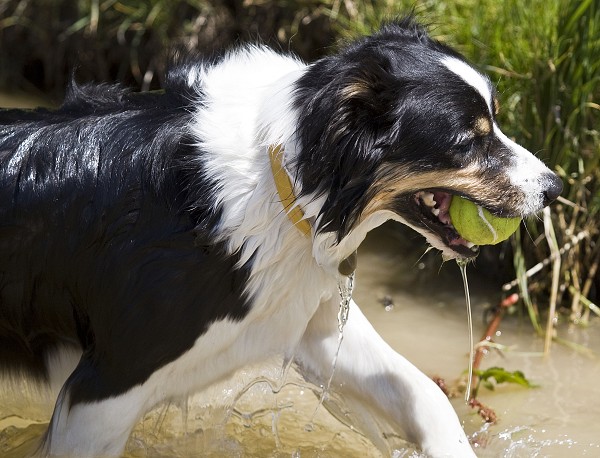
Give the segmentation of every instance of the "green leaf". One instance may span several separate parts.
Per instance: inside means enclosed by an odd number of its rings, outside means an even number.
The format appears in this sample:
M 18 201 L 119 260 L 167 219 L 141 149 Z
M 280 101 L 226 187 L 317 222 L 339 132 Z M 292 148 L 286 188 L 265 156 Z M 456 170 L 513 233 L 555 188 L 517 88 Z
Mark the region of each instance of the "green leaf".
M 486 388 L 490 389 L 491 382 L 490 379 L 493 379 L 497 384 L 504 383 L 511 383 L 530 388 L 537 387 L 529 381 L 521 371 L 515 371 L 511 372 L 499 367 L 492 367 L 482 371 L 480 370 L 476 371 L 477 376 L 480 378 Z
M 482 382 L 483 384 L 488 390 L 493 391 L 495 390 L 495 388 L 494 384 L 487 380 Z

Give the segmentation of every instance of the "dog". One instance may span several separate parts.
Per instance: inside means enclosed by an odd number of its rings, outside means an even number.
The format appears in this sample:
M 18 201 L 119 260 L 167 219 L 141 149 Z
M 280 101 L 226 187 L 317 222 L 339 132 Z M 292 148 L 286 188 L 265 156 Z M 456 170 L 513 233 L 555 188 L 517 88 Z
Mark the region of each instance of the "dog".
M 424 236 L 446 259 L 475 257 L 479 248 L 458 236 L 447 212 L 453 195 L 462 195 L 502 217 L 525 217 L 533 215 L 560 195 L 562 181 L 537 158 L 503 134 L 496 121 L 499 105 L 492 84 L 457 52 L 435 40 L 411 16 L 390 22 L 379 31 L 311 64 L 262 46 L 244 46 L 209 62 L 180 57 L 167 74 L 164 92 L 133 93 L 118 85 L 72 83 L 62 106 L 55 110 L 2 110 L 0 133 L 0 359 L 4 373 L 26 373 L 48 382 L 57 377 L 53 363 L 77 350 L 74 369 L 62 384 L 41 453 L 52 456 L 119 456 L 132 429 L 144 413 L 162 401 L 184 396 L 227 378 L 238 369 L 280 354 L 309 380 L 323 383 L 330 375 L 338 340 L 339 284 L 346 285 L 356 265 L 356 251 L 368 232 L 390 219 L 403 223 Z M 384 342 L 352 300 L 347 300 L 347 318 L 331 387 L 361 419 L 377 418 L 432 457 L 466 457 L 475 455 L 453 409 L 443 392 L 426 376 Z

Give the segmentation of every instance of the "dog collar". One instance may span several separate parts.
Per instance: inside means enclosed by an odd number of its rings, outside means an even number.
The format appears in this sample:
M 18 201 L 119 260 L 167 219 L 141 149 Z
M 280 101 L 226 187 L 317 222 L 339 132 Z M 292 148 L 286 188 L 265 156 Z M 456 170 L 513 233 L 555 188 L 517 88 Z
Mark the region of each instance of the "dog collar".
M 284 168 L 281 160 L 283 149 L 283 145 L 271 145 L 268 149 L 269 153 L 271 168 L 277 191 L 285 212 L 292 223 L 301 233 L 308 237 L 311 233 L 311 226 L 309 222 L 305 217 L 304 213 L 300 207 L 296 202 L 297 199 L 294 193 L 291 181 L 287 172 Z
M 272 173 L 280 200 L 288 217 L 294 226 L 307 237 L 311 235 L 311 226 L 300 206 L 296 204 L 296 199 L 290 178 L 282 163 L 281 158 L 283 151 L 282 145 L 272 145 L 268 148 Z M 357 263 L 357 254 L 356 251 L 340 262 L 338 269 L 339 273 L 345 276 L 349 276 L 355 271 Z

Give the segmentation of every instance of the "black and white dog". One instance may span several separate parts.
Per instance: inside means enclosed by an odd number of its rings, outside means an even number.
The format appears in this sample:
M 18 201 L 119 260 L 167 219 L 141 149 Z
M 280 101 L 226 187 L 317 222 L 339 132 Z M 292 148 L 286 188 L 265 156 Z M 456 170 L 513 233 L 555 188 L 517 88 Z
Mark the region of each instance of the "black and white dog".
M 353 270 L 353 254 L 370 230 L 390 219 L 412 226 L 447 258 L 474 257 L 478 250 L 455 233 L 447 211 L 452 194 L 465 196 L 501 216 L 530 216 L 559 195 L 562 182 L 530 153 L 506 137 L 495 122 L 498 105 L 491 83 L 454 51 L 428 37 L 424 29 L 409 18 L 384 26 L 380 31 L 310 65 L 263 47 L 246 47 L 211 62 L 180 62 L 169 74 L 164 93 L 135 94 L 110 85 L 73 86 L 60 109 L 0 112 L 0 361 L 4 371 L 28 372 L 53 381 L 53 362 L 77 348 L 79 358 L 58 397 L 43 451 L 50 455 L 89 456 L 121 455 L 131 430 L 144 413 L 161 401 L 195 392 L 231 375 L 237 369 L 279 354 L 294 360 L 302 374 L 314 381 L 328 378 L 338 339 L 339 282 Z M 431 456 L 475 456 L 449 401 L 435 384 L 384 342 L 352 301 L 332 386 L 355 411 L 382 419 Z

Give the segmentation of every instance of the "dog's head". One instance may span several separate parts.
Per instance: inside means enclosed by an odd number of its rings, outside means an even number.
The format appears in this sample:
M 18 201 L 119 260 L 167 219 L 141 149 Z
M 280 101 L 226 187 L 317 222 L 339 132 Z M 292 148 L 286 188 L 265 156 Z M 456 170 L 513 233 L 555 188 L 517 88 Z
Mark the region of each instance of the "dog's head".
M 365 232 L 387 219 L 396 219 L 412 227 L 448 257 L 473 257 L 478 250 L 458 235 L 451 224 L 448 209 L 452 195 L 462 195 L 502 217 L 528 216 L 538 211 L 555 199 L 562 190 L 562 181 L 533 155 L 503 134 L 496 121 L 499 104 L 494 88 L 488 79 L 473 68 L 459 54 L 429 37 L 411 18 L 383 27 L 380 31 L 349 46 L 336 55 L 322 59 L 311 66 L 299 81 L 295 93 L 295 103 L 299 113 L 298 137 L 301 147 L 298 153 L 296 168 L 304 195 L 322 196 L 324 201 L 318 221 L 318 232 L 334 233 L 340 243 L 354 232 Z

